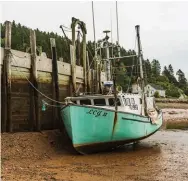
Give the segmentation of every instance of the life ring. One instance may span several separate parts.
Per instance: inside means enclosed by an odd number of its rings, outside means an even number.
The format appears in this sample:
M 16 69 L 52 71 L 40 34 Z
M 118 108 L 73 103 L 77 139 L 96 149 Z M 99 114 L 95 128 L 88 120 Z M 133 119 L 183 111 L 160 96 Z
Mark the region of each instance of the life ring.
M 121 86 L 117 86 L 116 89 L 117 92 L 122 92 L 122 87 Z

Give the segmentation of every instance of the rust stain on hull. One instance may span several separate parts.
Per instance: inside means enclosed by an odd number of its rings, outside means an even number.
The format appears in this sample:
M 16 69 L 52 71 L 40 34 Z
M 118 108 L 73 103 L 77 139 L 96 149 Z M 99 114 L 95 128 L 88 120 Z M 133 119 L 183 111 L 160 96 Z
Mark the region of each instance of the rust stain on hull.
M 112 136 L 113 136 L 115 129 L 117 121 L 117 111 L 115 111 L 114 121 L 113 125 Z

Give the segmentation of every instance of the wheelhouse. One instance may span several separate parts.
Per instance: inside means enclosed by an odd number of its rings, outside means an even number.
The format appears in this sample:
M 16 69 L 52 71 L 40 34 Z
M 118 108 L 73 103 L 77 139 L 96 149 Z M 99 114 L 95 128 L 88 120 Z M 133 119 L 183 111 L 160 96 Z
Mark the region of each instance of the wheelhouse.
M 82 105 L 96 107 L 100 107 L 110 109 L 115 109 L 115 99 L 113 95 L 97 95 L 93 96 L 85 95 L 86 96 L 72 97 L 67 97 L 65 100 L 66 104 L 71 103 L 79 105 Z M 121 111 L 131 112 L 133 113 L 140 114 L 141 110 L 141 105 L 142 103 L 141 96 L 137 94 L 126 94 L 122 93 L 117 95 L 117 102 L 118 110 Z

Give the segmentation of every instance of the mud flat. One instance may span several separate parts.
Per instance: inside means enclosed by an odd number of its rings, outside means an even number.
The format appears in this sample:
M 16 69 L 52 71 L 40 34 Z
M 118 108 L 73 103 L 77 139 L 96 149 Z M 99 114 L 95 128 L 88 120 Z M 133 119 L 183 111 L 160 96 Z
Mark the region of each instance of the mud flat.
M 88 155 L 79 155 L 73 151 L 71 152 L 67 151 L 67 148 L 62 141 L 62 134 L 57 131 L 47 131 L 40 133 L 17 133 L 11 134 L 5 133 L 1 134 L 2 142 L 1 151 L 1 166 L 2 171 L 1 180 L 6 181 L 78 181 L 130 181 L 134 180 L 139 181 L 184 181 L 188 180 L 188 131 L 177 130 L 159 131 L 149 138 L 142 141 L 137 145 L 132 145 L 126 146 L 107 152 Z

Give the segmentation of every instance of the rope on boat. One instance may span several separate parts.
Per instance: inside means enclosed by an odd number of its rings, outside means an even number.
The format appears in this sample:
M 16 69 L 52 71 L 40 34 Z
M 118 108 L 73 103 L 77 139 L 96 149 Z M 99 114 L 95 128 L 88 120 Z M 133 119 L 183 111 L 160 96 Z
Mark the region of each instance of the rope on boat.
M 60 101 L 58 101 L 49 97 L 37 89 L 33 84 L 22 72 L 17 69 L 18 68 L 19 68 L 18 64 L 13 55 L 11 51 L 11 53 L 12 57 L 14 61 L 17 66 L 15 66 L 16 69 L 28 82 L 39 94 L 51 101 L 54 102 L 65 105 L 65 103 Z M 60 107 L 56 105 L 52 105 L 42 100 L 44 104 L 45 103 L 47 105 L 55 107 Z

